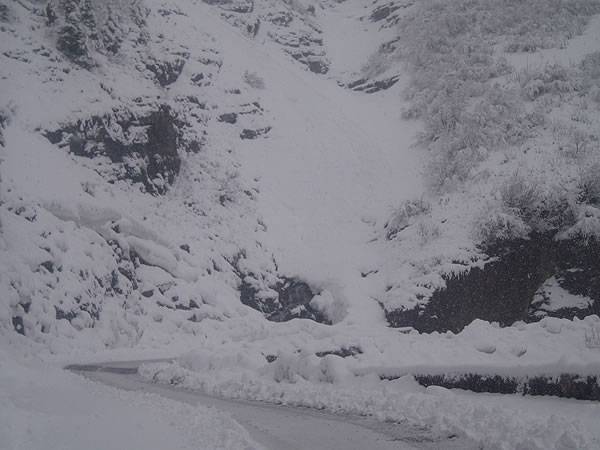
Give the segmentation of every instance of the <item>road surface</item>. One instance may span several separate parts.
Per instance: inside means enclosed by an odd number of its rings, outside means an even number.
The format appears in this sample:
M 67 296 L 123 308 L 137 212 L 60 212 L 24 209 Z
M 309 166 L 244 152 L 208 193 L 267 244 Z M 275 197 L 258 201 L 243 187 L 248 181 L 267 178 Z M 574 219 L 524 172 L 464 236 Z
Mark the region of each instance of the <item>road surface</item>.
M 154 393 L 181 402 L 214 407 L 227 412 L 248 431 L 254 440 L 270 450 L 397 450 L 420 449 L 473 449 L 478 448 L 474 442 L 459 436 L 435 437 L 426 429 L 403 423 L 385 423 L 366 417 L 333 414 L 313 409 L 278 405 L 259 402 L 234 400 L 214 397 L 199 392 L 171 386 L 151 383 L 140 376 L 137 369 L 142 363 L 150 361 L 129 361 L 121 362 L 67 366 L 67 369 L 80 374 L 91 380 L 103 383 L 121 389 Z

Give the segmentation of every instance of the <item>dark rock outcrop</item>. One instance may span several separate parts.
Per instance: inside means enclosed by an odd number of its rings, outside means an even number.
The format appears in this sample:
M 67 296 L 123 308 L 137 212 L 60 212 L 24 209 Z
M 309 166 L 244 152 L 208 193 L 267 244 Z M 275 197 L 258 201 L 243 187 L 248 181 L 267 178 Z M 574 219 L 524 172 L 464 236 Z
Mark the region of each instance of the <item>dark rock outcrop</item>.
M 375 23 L 379 22 L 382 28 L 386 28 L 391 27 L 399 23 L 402 14 L 401 10 L 411 7 L 415 2 L 411 0 L 395 0 L 387 3 L 375 6 L 368 18 L 368 20 Z M 377 2 L 373 2 L 375 5 Z
M 356 346 L 351 346 L 347 347 L 343 347 L 339 349 L 316 352 L 315 355 L 318 357 L 323 357 L 329 355 L 335 355 L 340 357 L 345 358 L 359 354 L 362 354 L 363 352 L 361 348 Z
M 146 68 L 152 72 L 156 80 L 161 87 L 165 87 L 177 81 L 182 71 L 186 61 L 184 58 L 176 58 L 171 61 L 154 61 L 146 63 Z
M 308 284 L 300 280 L 283 277 L 272 288 L 277 294 L 277 298 L 266 299 L 258 296 L 258 290 L 245 280 L 240 284 L 240 298 L 242 303 L 262 312 L 268 320 L 279 322 L 284 322 L 296 318 L 301 318 L 310 319 L 320 323 L 330 324 L 331 322 L 319 311 L 313 308 L 310 303 L 316 294 L 312 290 Z
M 131 38 L 139 43 L 144 43 L 146 38 L 145 34 L 146 18 L 148 12 L 139 2 L 131 1 L 129 5 L 117 11 L 102 2 L 94 2 L 90 0 L 60 0 L 47 4 L 45 10 L 46 24 L 56 29 L 57 39 L 56 44 L 57 48 L 68 60 L 85 69 L 90 69 L 96 65 L 93 55 L 94 51 L 111 56 L 117 54 L 125 38 Z
M 536 321 L 542 317 L 531 306 L 537 291 L 546 280 L 553 276 L 563 280 L 562 287 L 568 291 L 589 297 L 593 301 L 587 309 L 574 308 L 559 310 L 545 314 L 564 318 L 583 317 L 590 314 L 598 314 L 600 307 L 600 243 L 594 240 L 590 241 L 573 240 L 563 241 L 554 239 L 551 235 L 535 234 L 526 239 L 499 243 L 488 250 L 491 259 L 483 268 L 475 267 L 464 273 L 446 279 L 446 288 L 437 290 L 426 305 L 415 309 L 386 311 L 386 316 L 391 327 L 413 327 L 421 332 L 446 331 L 458 332 L 477 318 L 507 326 L 519 320 Z
M 8 113 L 2 110 L 0 110 L 0 146 L 5 146 L 4 131 L 9 121 Z
M 475 373 L 465 373 L 463 374 L 452 374 L 436 375 L 420 374 L 414 375 L 418 383 L 426 387 L 431 386 L 440 386 L 450 389 L 454 388 L 468 390 L 480 393 L 491 393 L 533 395 L 547 395 L 585 400 L 600 400 L 600 376 L 581 376 L 576 374 L 566 373 L 555 376 L 536 375 L 519 377 L 492 375 L 483 375 Z M 382 379 L 393 379 L 398 377 L 383 376 Z
M 311 50 L 304 50 L 302 51 L 289 52 L 292 57 L 296 60 L 307 66 L 310 71 L 317 74 L 326 74 L 329 70 L 329 61 L 321 54 L 316 53 Z
M 379 80 L 372 81 L 368 79 L 360 79 L 348 84 L 348 88 L 349 88 L 355 91 L 359 91 L 371 94 L 384 90 L 388 89 L 394 85 L 398 82 L 400 77 L 399 74 L 391 77 Z
M 267 134 L 271 129 L 270 125 L 268 127 L 257 129 L 243 129 L 241 133 L 240 132 L 240 137 L 242 140 L 249 139 L 255 139 L 260 136 Z
M 147 192 L 154 194 L 162 194 L 167 191 L 167 186 L 173 183 L 180 169 L 181 161 L 177 151 L 178 145 L 178 130 L 174 114 L 168 106 L 162 105 L 148 112 L 136 113 L 126 110 L 118 111 L 102 116 L 93 116 L 55 130 L 47 131 L 45 135 L 49 141 L 60 146 L 68 146 L 70 153 L 86 158 L 107 157 L 113 164 L 112 169 L 97 169 L 100 173 L 111 179 L 126 179 L 134 183 L 141 183 Z
M 377 22 L 386 18 L 393 12 L 400 7 L 392 4 L 388 4 L 390 5 L 385 5 L 377 7 L 371 14 L 369 18 L 372 22 Z
M 292 14 L 286 11 L 282 11 L 274 14 L 271 13 L 267 16 L 270 23 L 278 26 L 287 27 L 293 20 Z
M 223 122 L 231 124 L 235 124 L 237 121 L 238 116 L 237 113 L 224 113 L 219 116 L 218 119 L 219 122 Z
M 23 320 L 24 319 L 20 316 L 15 316 L 11 319 L 13 327 L 16 332 L 22 335 L 25 335 L 25 330 Z
M 73 24 L 65 24 L 59 31 L 56 45 L 58 50 L 71 61 L 80 66 L 86 69 L 90 69 L 94 64 L 91 57 L 90 57 L 88 48 L 86 44 L 86 36 L 82 29 Z

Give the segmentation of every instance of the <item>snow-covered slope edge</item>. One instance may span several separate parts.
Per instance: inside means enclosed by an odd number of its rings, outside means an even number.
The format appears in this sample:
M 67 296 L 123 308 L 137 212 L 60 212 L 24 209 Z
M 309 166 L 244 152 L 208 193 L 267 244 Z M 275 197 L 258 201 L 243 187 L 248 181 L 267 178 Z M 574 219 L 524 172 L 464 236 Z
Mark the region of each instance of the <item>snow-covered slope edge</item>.
M 538 320 L 542 316 L 581 317 L 598 312 L 598 154 L 599 107 L 598 100 L 598 37 L 600 4 L 595 0 L 558 2 L 538 1 L 519 4 L 483 0 L 475 2 L 434 1 L 416 2 L 378 2 L 362 7 L 364 26 L 378 29 L 387 39 L 371 57 L 360 74 L 368 85 L 390 78 L 407 68 L 412 77 L 405 94 L 410 104 L 403 116 L 422 119 L 425 124 L 419 141 L 428 161 L 425 173 L 428 194 L 402 202 L 379 235 L 394 249 L 395 263 L 389 265 L 387 293 L 380 298 L 390 322 L 396 326 L 413 326 L 422 331 L 447 330 L 458 331 L 477 317 L 506 324 L 519 320 Z M 584 297 L 572 304 L 560 305 L 561 290 Z M 542 285 L 553 281 L 560 287 L 551 295 Z M 355 9 L 361 2 L 349 3 Z
M 244 81 L 244 72 L 220 70 L 224 62 L 216 44 L 193 24 L 194 20 L 171 5 L 109 4 L 63 2 L 46 9 L 25 2 L 8 6 L 3 31 L 3 91 L 6 95 L 2 173 L 2 309 L 3 325 L 38 341 L 57 341 L 87 334 L 85 341 L 101 348 L 136 344 L 144 335 L 151 340 L 162 334 L 165 339 L 177 329 L 190 334 L 200 321 L 254 313 L 239 303 L 235 259 L 243 252 L 247 270 L 274 270 L 271 254 L 258 243 L 264 228 L 253 204 L 258 191 L 256 185 L 241 179 L 232 150 L 240 140 L 240 134 L 267 126 L 253 88 Z M 111 11 L 132 7 L 132 17 L 120 16 L 118 25 L 110 23 Z M 58 51 L 51 43 L 66 37 L 77 42 Z M 231 113 L 242 115 L 234 127 L 225 121 Z M 99 29 L 105 14 L 110 33 Z M 119 29 L 129 33 L 128 39 L 119 38 Z M 114 33 L 117 44 L 105 45 Z M 76 21 L 85 15 L 92 24 Z M 189 41 L 206 43 L 188 48 Z

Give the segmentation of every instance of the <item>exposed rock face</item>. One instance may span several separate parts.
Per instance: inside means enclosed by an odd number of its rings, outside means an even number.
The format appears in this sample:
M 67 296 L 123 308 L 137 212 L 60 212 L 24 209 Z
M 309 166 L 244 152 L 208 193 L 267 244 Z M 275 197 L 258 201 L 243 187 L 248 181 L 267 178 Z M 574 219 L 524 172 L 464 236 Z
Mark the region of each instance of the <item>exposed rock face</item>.
M 310 303 L 316 294 L 312 290 L 308 284 L 300 280 L 283 277 L 272 288 L 276 295 L 276 297 L 269 299 L 259 298 L 257 290 L 252 285 L 245 281 L 243 281 L 240 287 L 240 298 L 242 303 L 260 311 L 264 314 L 268 320 L 279 322 L 284 322 L 296 318 L 304 318 L 313 320 L 317 322 L 329 324 L 331 323 L 323 314 L 312 307 Z
M 397 24 L 400 20 L 403 10 L 413 5 L 415 1 L 409 0 L 399 0 L 389 1 L 385 0 L 381 1 L 376 0 L 372 2 L 373 8 L 370 15 L 365 18 L 372 22 L 379 23 L 382 28 L 388 28 Z
M 348 84 L 348 88 L 349 88 L 355 91 L 361 91 L 369 94 L 379 92 L 379 91 L 388 89 L 397 83 L 400 77 L 397 75 L 392 77 L 386 78 L 379 80 L 372 81 L 368 79 L 361 79 Z
M 161 87 L 165 87 L 177 81 L 182 71 L 186 61 L 184 58 L 176 58 L 171 61 L 155 61 L 146 63 L 146 68 L 152 72 Z
M 573 398 L 581 400 L 600 400 L 600 378 L 596 376 L 583 376 L 571 373 L 564 373 L 557 375 L 505 376 L 481 374 L 470 372 L 460 373 L 432 374 L 423 373 L 413 374 L 416 381 L 423 386 L 440 386 L 450 389 L 461 389 L 481 393 L 519 394 L 526 395 L 548 395 L 566 398 Z M 405 374 L 396 376 L 379 376 L 385 380 L 394 380 Z
M 227 123 L 231 124 L 235 124 L 237 122 L 238 114 L 236 113 L 223 113 L 225 114 L 221 114 L 218 118 L 218 121 Z
M 562 241 L 554 239 L 550 235 L 534 234 L 528 239 L 500 243 L 488 251 L 493 259 L 482 268 L 472 268 L 469 272 L 446 279 L 446 289 L 436 291 L 427 304 L 420 309 L 387 311 L 386 315 L 391 327 L 411 326 L 421 332 L 448 331 L 458 332 L 477 318 L 507 326 L 519 320 L 535 321 L 546 315 L 566 318 L 581 317 L 598 312 L 600 305 L 600 244 L 596 241 Z M 544 282 L 555 275 L 561 280 L 561 287 L 572 293 L 588 296 L 592 301 L 587 308 L 564 308 L 539 314 L 533 302 L 537 291 Z
M 5 129 L 9 119 L 8 117 L 8 113 L 2 110 L 0 110 L 0 146 L 2 146 L 5 144 L 4 139 L 4 129 Z
M 379 6 L 375 8 L 369 17 L 371 21 L 376 22 L 383 20 L 390 16 L 389 15 L 401 7 L 392 3 L 391 4 Z
M 55 2 L 49 2 L 45 10 L 46 20 L 47 25 L 55 29 L 57 34 L 56 48 L 70 61 L 86 69 L 90 69 L 96 64 L 93 57 L 93 51 L 109 55 L 114 55 L 119 51 L 125 39 L 131 39 L 141 43 L 145 42 L 145 21 L 148 11 L 136 1 L 124 2 L 123 8 L 116 11 L 107 4 L 90 0 L 59 0 Z
M 219 9 L 221 17 L 239 29 L 250 38 L 256 37 L 259 33 L 265 34 L 272 40 L 282 46 L 285 52 L 297 61 L 306 66 L 312 73 L 325 74 L 329 71 L 330 62 L 326 55 L 323 45 L 322 32 L 314 19 L 316 12 L 314 5 L 304 6 L 301 2 L 282 1 L 271 1 L 255 2 L 251 0 L 202 0 L 207 4 L 212 5 Z
M 241 133 L 240 132 L 240 137 L 242 140 L 249 139 L 255 139 L 260 136 L 265 135 L 271 130 L 271 126 L 263 128 L 257 129 L 243 129 Z
M 168 185 L 173 183 L 179 171 L 181 163 L 177 150 L 178 136 L 175 117 L 171 109 L 165 105 L 161 105 L 151 111 L 137 114 L 127 110 L 113 112 L 104 116 L 94 116 L 63 127 L 57 130 L 45 132 L 45 136 L 53 143 L 62 146 L 68 146 L 70 152 L 75 155 L 88 158 L 107 157 L 113 164 L 110 168 L 97 169 L 110 179 L 126 179 L 134 183 L 142 183 L 147 192 L 154 194 L 164 194 Z
M 441 386 L 451 389 L 455 388 L 481 392 L 511 394 L 520 393 L 524 395 L 547 395 L 585 400 L 600 400 L 600 381 L 597 376 L 587 376 L 583 377 L 575 374 L 563 374 L 556 376 L 536 376 L 519 378 L 515 377 L 504 377 L 496 375 L 491 376 L 472 373 L 465 374 L 433 375 L 415 375 L 415 379 L 423 386 Z
M 354 356 L 358 354 L 362 354 L 363 352 L 361 348 L 357 346 L 350 346 L 348 347 L 343 347 L 338 349 L 332 350 L 321 351 L 315 353 L 317 357 L 324 357 L 328 355 L 335 355 L 344 358 Z

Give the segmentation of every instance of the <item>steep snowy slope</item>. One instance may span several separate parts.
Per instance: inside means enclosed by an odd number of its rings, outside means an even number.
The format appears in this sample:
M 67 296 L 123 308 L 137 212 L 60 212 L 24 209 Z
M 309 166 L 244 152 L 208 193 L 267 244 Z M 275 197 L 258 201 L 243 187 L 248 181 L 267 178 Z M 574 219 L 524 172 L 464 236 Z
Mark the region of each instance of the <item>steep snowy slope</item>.
M 195 322 L 225 314 L 224 305 L 243 314 L 252 314 L 235 299 L 240 282 L 250 285 L 261 309 L 266 301 L 278 303 L 276 288 L 284 277 L 307 282 L 312 292 L 327 291 L 312 305 L 330 321 L 341 321 L 350 311 L 354 321 L 384 325 L 377 300 L 385 287 L 382 279 L 371 277 L 382 264 L 382 249 L 368 243 L 399 200 L 420 194 L 419 162 L 411 146 L 417 127 L 399 118 L 399 90 L 369 97 L 339 88 L 335 79 L 320 78 L 294 59 L 270 30 L 251 33 L 213 6 L 202 4 L 108 4 L 58 2 L 45 8 L 24 3 L 7 7 L 5 31 L 6 154 L 3 166 L 4 232 L 6 247 L 4 286 L 10 297 L 3 316 L 18 332 L 44 340 L 45 335 L 64 336 L 63 319 L 82 332 L 102 321 L 103 313 L 117 307 L 116 318 L 136 316 L 117 327 L 134 342 L 142 336 L 145 319 L 160 329 L 164 314 Z M 295 18 L 285 31 L 297 35 L 308 25 L 315 32 L 315 18 L 297 6 L 287 8 Z M 337 71 L 349 64 L 347 56 L 333 52 L 328 64 Z M 112 8 L 123 8 L 131 13 L 111 29 Z M 73 31 L 76 14 L 89 20 Z M 349 23 L 334 29 L 340 37 L 348 33 Z M 89 238 L 98 242 L 93 254 L 87 247 Z M 134 40 L 122 38 L 127 29 Z M 269 2 L 261 7 L 272 13 Z
M 0 2 L 0 339 L 12 352 L 0 354 L 11 371 L 35 378 L 17 359 L 28 354 L 58 362 L 176 355 L 197 349 L 174 364 L 146 368 L 148 378 L 221 394 L 373 414 L 375 408 L 389 408 L 388 420 L 405 417 L 435 433 L 466 433 L 492 449 L 503 446 L 503 434 L 512 436 L 507 448 L 595 448 L 600 438 L 590 421 L 571 417 L 571 407 L 557 400 L 557 418 L 545 413 L 533 422 L 512 418 L 520 402 L 484 407 L 463 398 L 458 408 L 443 389 L 422 391 L 410 380 L 381 382 L 411 373 L 424 377 L 471 377 L 472 384 L 509 385 L 513 392 L 536 383 L 559 395 L 597 399 L 599 354 L 598 289 L 598 136 L 600 60 L 596 43 L 599 5 L 595 0 L 516 2 L 385 1 L 215 0 L 73 0 Z M 482 415 L 494 432 L 488 437 L 475 420 Z M 332 383 L 341 386 L 329 397 L 320 398 Z M 14 375 L 5 385 L 23 392 Z M 55 371 L 47 386 L 64 384 Z M 370 392 L 378 392 L 377 404 L 370 403 Z M 530 27 L 542 18 L 549 27 Z M 539 59 L 550 65 L 528 66 Z M 357 386 L 368 394 L 354 396 Z
M 2 170 L 3 288 L 7 299 L 3 304 L 3 319 L 20 333 L 43 341 L 50 336 L 62 338 L 77 330 L 85 332 L 97 324 L 106 328 L 109 338 L 94 330 L 88 336 L 106 346 L 135 343 L 145 332 L 140 320 L 160 325 L 164 313 L 186 324 L 226 314 L 228 308 L 247 310 L 240 305 L 235 290 L 238 281 L 227 261 L 245 247 L 269 262 L 271 255 L 258 248 L 253 234 L 261 232 L 252 202 L 256 186 L 241 184 L 228 145 L 239 140 L 238 133 L 222 132 L 218 117 L 233 108 L 249 110 L 248 125 L 263 126 L 260 111 L 251 104 L 257 100 L 253 93 L 227 93 L 237 87 L 229 78 L 213 84 L 222 64 L 220 52 L 210 44 L 189 51 L 183 42 L 210 41 L 210 36 L 196 29 L 189 17 L 156 8 L 143 11 L 143 20 L 134 18 L 120 26 L 136 28 L 142 37 L 135 41 L 126 41 L 115 56 L 99 53 L 90 37 L 83 40 L 95 67 L 81 68 L 49 46 L 55 32 L 42 9 L 24 4 L 11 5 L 4 30 L 3 75 L 7 122 Z M 172 55 L 185 58 L 185 65 L 174 72 L 167 88 L 149 67 L 154 64 L 169 71 Z M 93 4 L 98 22 L 103 9 L 112 5 Z M 243 73 L 229 75 L 241 86 Z M 34 57 L 38 51 L 49 56 Z
M 355 320 L 378 316 L 379 306 L 368 297 L 378 297 L 362 274 L 375 270 L 381 265 L 379 250 L 370 244 L 377 223 L 384 221 L 400 200 L 420 194 L 419 165 L 417 155 L 410 145 L 416 132 L 414 125 L 400 120 L 398 90 L 383 96 L 365 98 L 361 95 L 337 89 L 334 80 L 320 79 L 296 66 L 286 64 L 285 57 L 267 45 L 258 47 L 255 42 L 226 34 L 219 37 L 241 51 L 235 61 L 243 66 L 252 64 L 241 55 L 262 61 L 258 72 L 266 86 L 261 96 L 261 103 L 272 117 L 273 129 L 266 140 L 246 140 L 238 147 L 244 172 L 251 179 L 258 178 L 261 190 L 258 200 L 259 208 L 268 229 L 265 238 L 275 253 L 280 272 L 308 281 L 311 286 L 331 291 L 340 309 L 357 308 Z M 338 311 L 337 320 L 344 316 Z M 332 69 L 336 62 L 332 57 Z
M 426 195 L 401 204 L 382 232 L 396 258 L 386 295 L 380 298 L 390 323 L 396 326 L 414 326 L 421 331 L 446 330 L 458 331 L 477 317 L 507 325 L 518 320 L 536 320 L 543 316 L 580 317 L 598 312 L 598 119 L 598 15 L 600 4 L 596 1 L 544 2 L 492 2 L 483 0 L 474 2 L 431 1 L 421 2 L 378 2 L 362 7 L 361 25 L 376 28 L 387 39 L 369 59 L 357 81 L 347 85 L 355 89 L 385 89 L 405 68 L 411 77 L 404 95 L 409 104 L 403 115 L 407 118 L 418 118 L 425 122 L 418 141 L 425 158 L 424 180 Z M 532 301 L 545 282 L 554 277 L 565 291 L 588 297 L 587 306 L 568 305 L 552 311 Z

